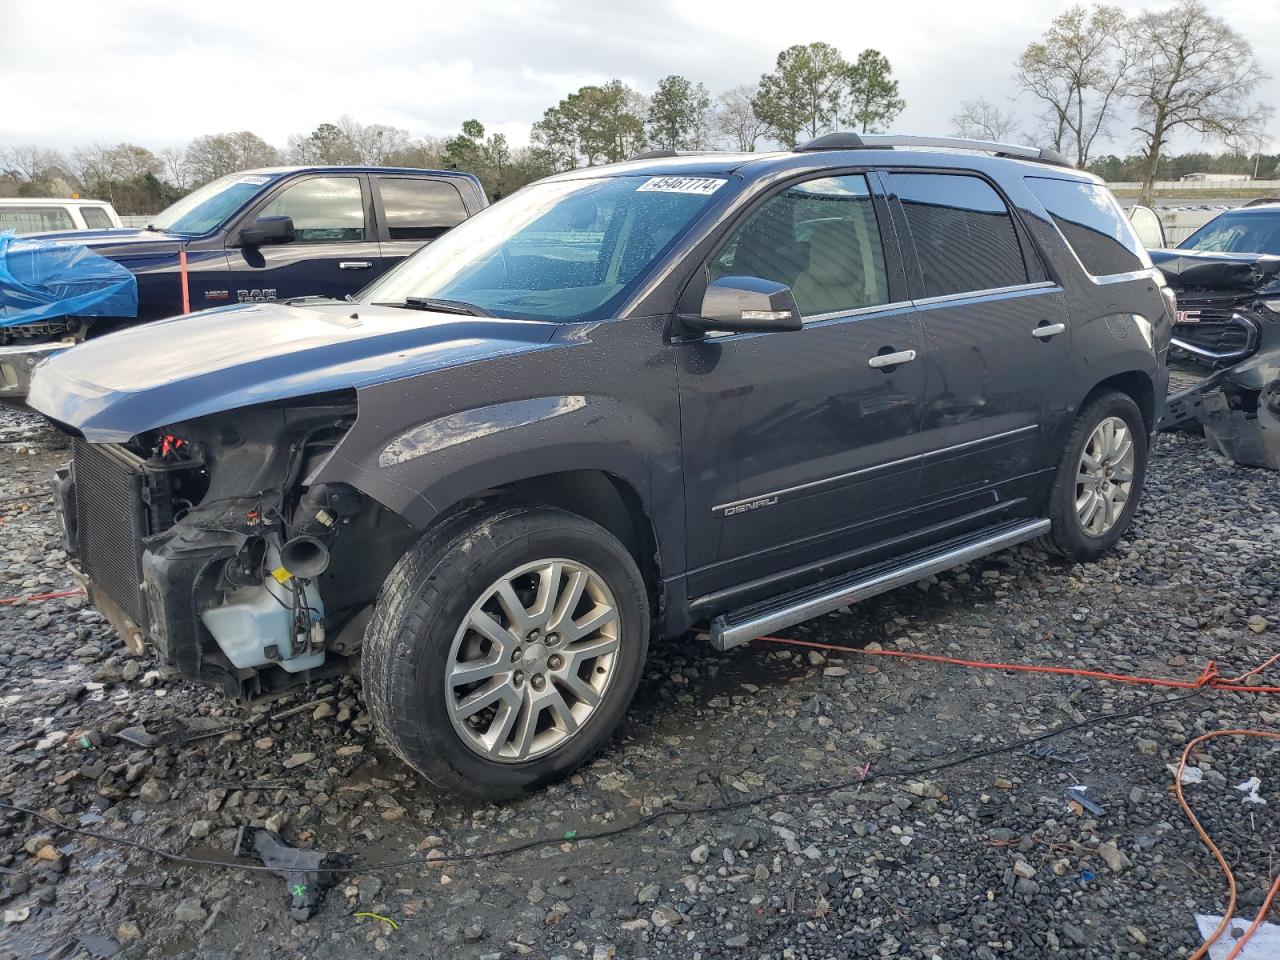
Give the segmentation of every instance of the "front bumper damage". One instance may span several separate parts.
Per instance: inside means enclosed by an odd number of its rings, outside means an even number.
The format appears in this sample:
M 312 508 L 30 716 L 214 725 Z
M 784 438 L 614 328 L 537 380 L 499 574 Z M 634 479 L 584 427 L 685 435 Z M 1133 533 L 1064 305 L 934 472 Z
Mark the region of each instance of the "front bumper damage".
M 1223 257 L 1189 253 L 1156 260 L 1178 297 L 1178 323 L 1174 326 L 1173 359 L 1203 378 L 1168 398 L 1158 429 L 1167 430 L 1200 426 L 1210 446 L 1237 464 L 1280 470 L 1280 258 L 1260 255 Z
M 365 502 L 352 490 L 334 485 L 293 486 L 309 457 L 322 456 L 329 447 L 314 440 L 342 433 L 347 422 L 326 409 L 301 422 L 291 439 L 283 439 L 290 413 L 278 411 L 243 415 L 232 422 L 186 427 L 186 439 L 166 433 L 127 445 L 73 440 L 73 459 L 57 471 L 53 485 L 72 570 L 92 601 L 136 653 L 148 645 L 185 678 L 217 685 L 236 699 L 250 699 L 284 690 L 304 680 L 347 671 L 354 661 L 348 639 L 328 635 L 326 625 L 344 625 L 350 612 L 328 617 L 318 580 L 329 566 L 329 547 Z M 340 587 L 325 590 L 347 606 Z

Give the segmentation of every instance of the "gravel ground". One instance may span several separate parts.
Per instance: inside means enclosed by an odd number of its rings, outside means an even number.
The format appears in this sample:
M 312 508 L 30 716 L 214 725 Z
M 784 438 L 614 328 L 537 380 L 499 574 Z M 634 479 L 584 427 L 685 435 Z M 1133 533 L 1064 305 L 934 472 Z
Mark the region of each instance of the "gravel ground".
M 757 642 L 720 657 L 692 638 L 655 649 L 631 714 L 611 747 L 568 782 L 504 807 L 466 805 L 429 790 L 378 745 L 353 681 L 329 682 L 282 701 L 245 708 L 169 676 L 153 658 L 130 658 L 96 612 L 76 598 L 0 607 L 0 797 L 73 824 L 208 859 L 227 859 L 240 824 L 269 825 L 291 843 L 354 853 L 365 862 L 420 856 L 425 864 L 344 875 L 311 921 L 292 921 L 283 879 L 213 867 L 161 865 L 149 854 L 72 835 L 9 811 L 0 820 L 0 874 L 5 882 L 0 957 L 370 957 L 758 958 L 1185 957 L 1200 943 L 1193 914 L 1223 912 L 1224 880 L 1175 803 L 1169 768 L 1192 735 L 1226 727 L 1278 728 L 1280 697 L 1211 692 L 1153 709 L 1179 691 L 808 651 Z M 1229 675 L 1253 667 L 1275 651 L 1280 621 L 1280 477 L 1230 466 L 1185 435 L 1158 439 L 1143 506 L 1129 540 L 1104 562 L 1073 568 L 1021 547 L 792 630 L 795 638 L 1193 679 L 1211 658 Z M 1218 739 L 1195 757 L 1200 778 L 1186 793 L 1236 869 L 1246 922 L 1258 908 L 1280 850 L 1280 751 L 1268 740 Z M 3 499 L 37 492 L 65 451 L 32 417 L 0 412 L 0 597 L 69 588 L 51 502 Z M 1147 714 L 1087 724 L 1048 741 L 1056 755 L 1039 758 L 1020 748 L 913 775 L 874 777 L 877 772 L 933 766 L 1096 717 L 1146 707 Z M 446 856 L 615 827 L 652 814 L 652 823 L 602 841 L 555 842 L 500 859 L 434 862 Z M 751 798 L 815 782 L 854 781 L 869 762 L 873 777 L 860 787 L 750 803 Z M 143 749 L 115 735 L 135 725 L 198 739 Z M 1104 810 L 1095 816 L 1070 805 L 1063 790 L 1080 783 Z M 741 805 L 709 816 L 670 813 L 673 806 Z M 1262 805 L 1234 788 L 1257 775 Z

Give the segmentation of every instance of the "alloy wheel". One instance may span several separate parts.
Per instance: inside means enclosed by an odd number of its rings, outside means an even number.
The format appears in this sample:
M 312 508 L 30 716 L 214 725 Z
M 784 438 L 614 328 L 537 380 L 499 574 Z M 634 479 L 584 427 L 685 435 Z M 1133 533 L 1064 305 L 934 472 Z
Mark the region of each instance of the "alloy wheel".
M 1130 496 L 1134 474 L 1135 450 L 1129 426 L 1119 417 L 1111 416 L 1102 420 L 1094 429 L 1084 447 L 1078 467 L 1076 483 L 1076 512 L 1083 531 L 1090 536 L 1099 537 L 1105 535 L 1118 521 Z
M 552 751 L 577 734 L 600 705 L 614 677 L 621 633 L 617 606 L 608 585 L 598 573 L 581 563 L 559 557 L 526 563 L 499 578 L 483 592 L 469 610 L 452 643 L 445 682 L 448 711 L 454 728 L 468 748 L 490 760 L 510 763 L 530 760 Z

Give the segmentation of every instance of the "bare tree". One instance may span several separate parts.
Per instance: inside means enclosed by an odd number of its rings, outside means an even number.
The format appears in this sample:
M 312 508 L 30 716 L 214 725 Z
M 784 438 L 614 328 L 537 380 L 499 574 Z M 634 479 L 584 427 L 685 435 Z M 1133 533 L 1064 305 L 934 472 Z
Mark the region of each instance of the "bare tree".
M 1017 138 L 1017 121 L 1012 112 L 1002 110 L 996 105 L 980 97 L 974 100 L 966 100 L 962 102 L 960 111 L 951 117 L 952 129 L 956 136 L 964 138 L 1003 142 L 1010 138 Z
M 1124 94 L 1132 101 L 1139 119 L 1134 128 L 1141 137 L 1144 160 L 1143 184 L 1140 203 L 1150 204 L 1162 149 L 1171 133 L 1181 129 L 1225 139 L 1246 136 L 1264 127 L 1271 108 L 1246 102 L 1248 97 L 1267 76 L 1254 57 L 1249 42 L 1221 19 L 1211 15 L 1199 0 L 1181 0 L 1173 9 L 1145 13 L 1134 22 L 1133 43 L 1138 62 L 1124 87 Z
M 202 184 L 227 174 L 251 168 L 271 165 L 279 162 L 279 151 L 248 130 L 230 133 L 207 135 L 196 138 L 189 144 L 185 153 L 185 160 L 194 184 Z
M 1095 140 L 1107 130 L 1119 104 L 1133 53 L 1128 20 L 1121 9 L 1099 4 L 1090 10 L 1077 5 L 1055 18 L 1042 38 L 1027 47 L 1017 61 L 1016 79 L 1021 86 L 1044 104 L 1041 121 L 1054 149 L 1074 158 L 1078 168 L 1087 167 Z
M 177 189 L 185 191 L 189 189 L 192 183 L 192 171 L 187 163 L 185 150 L 180 148 L 166 148 L 160 152 L 159 157 L 163 165 L 163 178 Z
M 66 164 L 62 156 L 57 151 L 31 144 L 20 144 L 0 149 L 0 168 L 12 172 L 24 181 L 31 182 L 59 175 L 64 172 Z
M 765 135 L 766 125 L 756 116 L 752 102 L 757 89 L 747 84 L 726 90 L 719 95 L 712 120 L 713 131 L 723 141 L 743 152 L 753 152 L 761 138 Z

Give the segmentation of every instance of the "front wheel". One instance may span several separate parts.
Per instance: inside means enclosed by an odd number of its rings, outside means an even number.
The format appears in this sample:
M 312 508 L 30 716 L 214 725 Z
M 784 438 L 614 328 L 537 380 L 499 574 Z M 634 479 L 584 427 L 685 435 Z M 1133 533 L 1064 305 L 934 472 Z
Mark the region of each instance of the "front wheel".
M 366 699 L 379 730 L 402 758 L 438 787 L 489 801 L 516 796 L 563 776 L 590 757 L 610 736 L 634 695 L 646 652 L 650 625 L 645 582 L 626 548 L 604 529 L 576 515 L 554 508 L 518 506 L 461 515 L 426 535 L 399 562 L 385 583 L 363 644 L 362 665 Z
M 1050 532 L 1040 541 L 1045 550 L 1075 561 L 1095 560 L 1112 548 L 1127 531 L 1139 501 L 1145 477 L 1149 441 L 1141 411 L 1129 395 L 1111 390 L 1092 399 L 1082 410 L 1072 428 L 1049 495 L 1048 514 L 1053 524 Z

